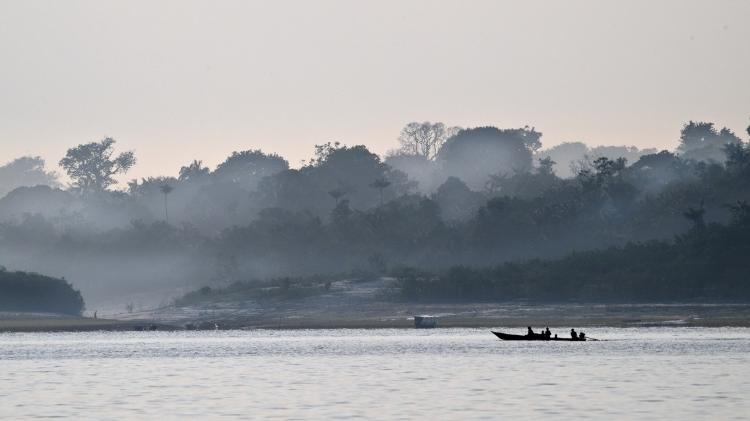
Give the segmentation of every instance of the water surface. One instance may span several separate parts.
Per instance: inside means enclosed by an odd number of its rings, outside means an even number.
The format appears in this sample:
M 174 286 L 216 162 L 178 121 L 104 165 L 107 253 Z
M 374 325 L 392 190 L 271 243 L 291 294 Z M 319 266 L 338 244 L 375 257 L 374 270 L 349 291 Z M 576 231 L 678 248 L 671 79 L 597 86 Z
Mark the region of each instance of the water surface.
M 182 419 L 186 417 L 294 419 L 496 419 L 511 415 L 522 418 L 659 419 L 750 419 L 750 328 L 660 328 L 614 329 L 588 329 L 589 336 L 607 340 L 587 343 L 501 342 L 484 329 L 239 331 L 192 332 L 113 332 L 0 334 L 0 418 L 70 417 L 76 419 Z

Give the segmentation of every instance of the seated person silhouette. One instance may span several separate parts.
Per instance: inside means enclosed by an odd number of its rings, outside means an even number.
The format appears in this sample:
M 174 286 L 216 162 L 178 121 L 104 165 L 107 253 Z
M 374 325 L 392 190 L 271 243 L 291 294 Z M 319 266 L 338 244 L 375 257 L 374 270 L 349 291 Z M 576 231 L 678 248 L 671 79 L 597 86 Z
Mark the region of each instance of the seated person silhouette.
M 575 330 L 573 329 L 571 329 L 570 336 L 571 334 L 571 339 L 576 340 L 578 340 L 578 336 Z

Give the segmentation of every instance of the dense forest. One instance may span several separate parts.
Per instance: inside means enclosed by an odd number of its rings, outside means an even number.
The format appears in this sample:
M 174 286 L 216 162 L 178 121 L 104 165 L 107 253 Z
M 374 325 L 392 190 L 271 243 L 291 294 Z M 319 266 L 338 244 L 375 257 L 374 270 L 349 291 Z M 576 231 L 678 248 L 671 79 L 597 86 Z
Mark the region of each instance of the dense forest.
M 435 276 L 407 276 L 415 286 L 425 279 L 459 283 L 490 282 L 476 294 L 522 298 L 585 298 L 591 289 L 604 288 L 611 295 L 630 287 L 633 299 L 660 298 L 658 289 L 646 289 L 648 276 L 630 280 L 628 270 L 646 270 L 647 256 L 675 253 L 674 259 L 660 259 L 670 291 L 678 274 L 700 275 L 701 283 L 721 282 L 719 272 L 686 272 L 695 251 L 686 245 L 701 235 L 718 237 L 728 252 L 747 246 L 748 237 L 728 235 L 737 229 L 737 209 L 750 199 L 750 146 L 731 130 L 692 120 L 676 133 L 676 150 L 640 150 L 634 147 L 590 147 L 574 141 L 543 150 L 542 133 L 531 127 L 504 129 L 493 127 L 457 128 L 429 122 L 408 124 L 399 135 L 399 147 L 381 158 L 363 146 L 328 143 L 316 146 L 311 159 L 294 169 L 283 157 L 252 149 L 234 152 L 215 168 L 207 168 L 199 159 L 187 164 L 175 175 L 132 180 L 124 188 L 114 181 L 138 163 L 134 151 L 116 152 L 117 143 L 111 138 L 72 147 L 59 162 L 65 181 L 38 157 L 22 157 L 0 167 L 0 262 L 10 268 L 67 277 L 93 299 L 145 291 L 168 291 L 283 276 L 324 275 L 352 271 L 385 274 L 404 267 Z M 605 284 L 565 275 L 568 267 L 612 267 L 612 282 Z M 460 289 L 433 298 L 467 298 L 473 295 Z M 711 293 L 711 285 L 700 284 L 707 297 L 725 297 Z
M 492 301 L 525 300 L 540 302 L 562 301 L 593 302 L 745 301 L 750 299 L 750 284 L 746 275 L 750 272 L 750 205 L 741 202 L 728 207 L 733 217 L 728 225 L 712 224 L 706 225 L 699 210 L 687 213 L 694 222 L 693 228 L 671 241 L 654 240 L 643 243 L 630 243 L 623 247 L 572 253 L 560 259 L 548 260 L 535 259 L 523 262 L 511 262 L 491 268 L 472 268 L 460 265 L 438 273 L 410 268 L 394 270 L 402 298 L 419 301 Z
M 23 312 L 50 312 L 74 315 L 80 315 L 84 309 L 84 301 L 79 291 L 75 290 L 65 279 L 57 279 L 33 273 L 19 272 L 11 272 L 0 266 L 0 311 Z

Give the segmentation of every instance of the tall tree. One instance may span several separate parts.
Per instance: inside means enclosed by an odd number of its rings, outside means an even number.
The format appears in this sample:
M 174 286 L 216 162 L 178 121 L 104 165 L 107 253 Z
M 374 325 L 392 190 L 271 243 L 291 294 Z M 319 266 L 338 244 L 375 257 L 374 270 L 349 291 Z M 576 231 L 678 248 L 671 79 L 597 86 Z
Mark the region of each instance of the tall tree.
M 167 207 L 168 200 L 168 196 L 174 189 L 173 187 L 167 184 L 163 184 L 165 185 L 160 186 L 160 190 L 164 196 L 165 223 L 169 224 L 168 215 L 168 205 Z
M 399 137 L 399 141 L 401 145 L 401 152 L 406 154 L 420 156 L 429 159 L 433 159 L 444 142 L 460 130 L 459 128 L 447 128 L 444 124 L 439 122 L 433 123 L 426 121 L 421 123 L 413 122 L 406 125 L 402 130 Z
M 113 158 L 113 147 L 116 142 L 113 138 L 108 137 L 98 142 L 94 142 L 77 146 L 68 150 L 65 157 L 60 160 L 59 164 L 73 181 L 72 186 L 83 193 L 88 193 L 106 190 L 117 181 L 112 177 L 119 173 L 125 173 L 136 163 L 136 159 L 132 151 L 124 152 Z
M 179 181 L 194 181 L 206 177 L 210 172 L 209 168 L 202 165 L 202 161 L 198 160 L 192 160 L 194 161 L 187 166 L 180 167 L 179 176 Z
M 384 189 L 391 185 L 391 182 L 384 178 L 379 178 L 369 185 L 371 187 L 379 190 L 380 196 L 380 204 L 382 207 L 383 203 L 383 193 Z
M 288 162 L 282 157 L 276 154 L 266 154 L 259 150 L 245 150 L 247 151 L 234 152 L 225 161 L 218 165 L 212 175 L 217 179 L 223 181 L 227 181 L 239 184 L 243 188 L 250 191 L 255 190 L 259 181 L 264 177 L 273 175 L 289 169 Z
M 724 149 L 727 145 L 742 142 L 731 130 L 725 127 L 718 131 L 714 126 L 714 123 L 708 122 L 698 122 L 690 121 L 681 129 L 680 143 L 677 149 L 681 156 L 685 159 L 690 159 L 698 161 L 712 161 L 723 163 L 726 157 Z
M 474 190 L 479 190 L 483 188 L 490 175 L 502 172 L 507 173 L 518 171 L 526 172 L 531 170 L 533 153 L 541 147 L 540 138 L 542 134 L 533 128 L 525 127 L 517 129 L 501 129 L 494 127 L 480 127 L 462 130 L 457 134 L 446 141 L 439 151 L 437 158 L 442 164 L 445 175 L 458 177 Z

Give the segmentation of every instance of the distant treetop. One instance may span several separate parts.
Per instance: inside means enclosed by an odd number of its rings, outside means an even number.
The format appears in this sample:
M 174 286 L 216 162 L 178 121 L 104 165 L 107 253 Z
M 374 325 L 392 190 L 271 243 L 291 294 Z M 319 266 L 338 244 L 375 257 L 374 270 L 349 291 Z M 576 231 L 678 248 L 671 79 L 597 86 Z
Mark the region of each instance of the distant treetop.
M 73 181 L 72 186 L 83 193 L 88 193 L 106 190 L 117 181 L 112 177 L 119 173 L 125 173 L 136 163 L 136 159 L 132 151 L 124 152 L 113 158 L 113 147 L 116 142 L 113 138 L 108 137 L 100 141 L 83 144 L 68 150 L 65 157 L 60 160 L 59 164 L 66 172 Z

